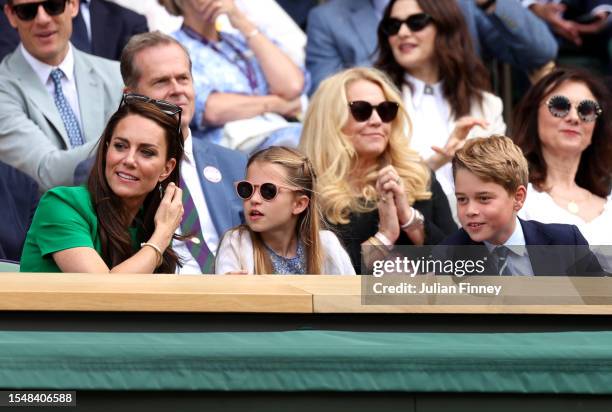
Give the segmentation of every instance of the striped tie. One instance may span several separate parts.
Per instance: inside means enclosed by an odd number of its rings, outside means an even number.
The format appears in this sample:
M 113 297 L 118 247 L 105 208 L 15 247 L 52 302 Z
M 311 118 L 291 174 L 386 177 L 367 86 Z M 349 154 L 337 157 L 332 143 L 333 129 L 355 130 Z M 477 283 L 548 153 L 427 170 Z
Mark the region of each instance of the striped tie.
M 184 212 L 183 219 L 181 223 L 181 233 L 189 238 L 184 241 L 187 247 L 200 266 L 202 273 L 207 274 L 213 273 L 214 256 L 210 251 L 203 238 L 200 222 L 196 207 L 187 185 L 186 185 L 181 175 L 180 182 L 180 186 L 182 190 L 182 197 Z
M 57 107 L 67 132 L 71 146 L 74 147 L 79 146 L 84 144 L 84 142 L 76 115 L 74 113 L 62 91 L 61 80 L 63 76 L 63 73 L 60 68 L 56 68 L 51 71 L 50 76 L 54 84 L 55 91 L 54 94 L 54 102 Z

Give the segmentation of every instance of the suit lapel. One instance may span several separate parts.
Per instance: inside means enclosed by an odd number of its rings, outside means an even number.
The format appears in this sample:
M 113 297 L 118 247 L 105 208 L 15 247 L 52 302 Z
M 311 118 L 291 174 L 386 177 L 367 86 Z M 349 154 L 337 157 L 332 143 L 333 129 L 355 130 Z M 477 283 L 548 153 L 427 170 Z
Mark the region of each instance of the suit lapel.
M 35 106 L 36 106 L 48 121 L 52 124 L 59 136 L 61 136 L 66 148 L 71 148 L 66 129 L 55 104 L 45 85 L 41 83 L 40 79 L 36 74 L 30 65 L 25 59 L 19 48 L 17 48 L 16 52 L 11 55 L 11 59 L 10 66 L 14 74 L 19 80 L 24 92 L 24 96 Z
M 215 169 L 221 173 L 221 170 L 214 156 L 210 153 L 209 146 L 200 141 L 196 138 L 192 138 L 193 146 L 193 153 L 197 171 L 208 210 L 214 226 L 218 234 L 222 235 L 227 227 L 232 227 L 231 208 L 231 199 L 227 199 L 227 194 L 224 188 L 223 179 L 227 179 L 230 177 L 221 175 L 221 181 L 217 182 L 213 182 L 206 177 L 204 171 L 207 167 Z
M 537 225 L 529 221 L 519 219 L 523 232 L 525 238 L 525 242 L 528 247 L 529 256 L 534 275 L 554 275 L 565 274 L 567 269 L 562 266 L 566 259 L 560 259 L 559 249 L 544 247 L 552 244 L 552 241 L 548 235 L 540 230 Z
M 350 14 L 348 19 L 353 31 L 361 41 L 361 46 L 366 52 L 366 60 L 371 61 L 370 54 L 375 51 L 377 43 L 376 29 L 378 26 L 379 22 L 370 0 L 356 0 L 351 3 Z
M 104 126 L 104 105 L 99 101 L 103 96 L 103 85 L 92 67 L 83 57 L 84 54 L 73 47 L 75 64 L 75 76 L 81 116 L 82 127 L 85 141 L 97 140 L 100 136 L 95 135 L 99 130 L 103 130 Z

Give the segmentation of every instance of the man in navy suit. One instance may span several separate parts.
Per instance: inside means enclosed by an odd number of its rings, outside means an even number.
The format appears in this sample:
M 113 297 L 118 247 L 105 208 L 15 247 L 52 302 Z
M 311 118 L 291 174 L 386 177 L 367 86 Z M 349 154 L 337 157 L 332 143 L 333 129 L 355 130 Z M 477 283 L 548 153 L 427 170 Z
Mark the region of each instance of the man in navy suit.
M 457 202 L 457 212 L 462 228 L 442 241 L 440 245 L 455 246 L 447 248 L 440 246 L 436 254 L 461 259 L 476 259 L 487 257 L 487 269 L 484 274 L 515 275 L 600 275 L 604 272 L 599 263 L 588 247 L 588 243 L 576 226 L 561 224 L 546 224 L 534 221 L 521 221 L 516 215 L 525 202 L 528 180 L 528 169 L 527 162 L 520 149 L 509 138 L 502 136 L 492 136 L 487 138 L 470 139 L 456 154 L 452 164 Z M 462 248 L 458 246 L 472 246 L 472 248 Z
M 119 60 L 121 52 L 131 36 L 135 34 L 147 32 L 148 28 L 146 18 L 138 13 L 106 0 L 80 0 L 80 12 L 73 20 L 73 30 L 71 42 L 74 46 L 87 53 L 113 60 Z M 12 52 L 17 46 L 20 40 L 16 30 L 12 28 L 4 14 L 0 13 L 0 59 Z M 7 2 L 2 0 L 2 4 Z
M 195 94 L 191 72 L 191 62 L 187 50 L 173 38 L 159 32 L 151 32 L 134 36 L 125 47 L 121 59 L 121 70 L 126 92 L 142 94 L 151 98 L 165 100 L 182 107 L 181 127 L 184 138 L 185 155 L 180 166 L 183 191 L 187 187 L 192 197 L 199 219 L 203 241 L 214 255 L 225 231 L 244 221 L 242 202 L 235 193 L 234 182 L 244 179 L 247 158 L 239 152 L 221 147 L 202 139 L 193 138 L 189 125 L 192 121 L 201 121 L 201 119 L 193 119 L 195 110 Z M 188 245 L 194 238 L 190 238 L 183 244 L 174 245 L 174 249 L 184 258 L 190 253 Z M 181 273 L 208 272 L 208 268 L 200 267 L 186 266 L 181 269 Z
M 311 73 L 313 85 L 310 92 L 314 92 L 321 81 L 332 74 L 343 69 L 355 66 L 369 66 L 374 62 L 377 38 L 376 31 L 384 9 L 390 0 L 332 0 L 312 9 L 308 17 L 307 32 L 306 61 L 307 68 Z M 477 52 L 485 59 L 495 58 L 528 72 L 536 69 L 555 59 L 557 51 L 556 41 L 544 23 L 520 4 L 517 0 L 498 0 L 484 11 L 477 6 L 487 0 L 457 0 L 463 12 Z
M 32 178 L 12 167 L 0 161 L 0 212 L 0 259 L 19 262 L 24 241 L 39 200 L 38 185 Z

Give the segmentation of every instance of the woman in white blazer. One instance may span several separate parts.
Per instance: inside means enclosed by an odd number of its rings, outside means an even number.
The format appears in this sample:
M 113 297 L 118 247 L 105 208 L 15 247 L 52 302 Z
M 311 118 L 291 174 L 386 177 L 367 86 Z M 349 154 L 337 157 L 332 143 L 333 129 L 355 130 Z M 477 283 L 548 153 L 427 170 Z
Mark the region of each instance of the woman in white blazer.
M 452 173 L 449 161 L 467 138 L 505 134 L 506 128 L 502 115 L 503 106 L 501 99 L 488 92 L 490 88 L 487 70 L 475 54 L 464 18 L 455 0 L 426 1 L 422 0 L 392 0 L 386 8 L 377 32 L 379 51 L 376 67 L 385 72 L 402 92 L 404 104 L 413 124 L 411 147 L 418 151 L 436 173 L 437 178 L 448 197 L 453 211 L 455 207 Z

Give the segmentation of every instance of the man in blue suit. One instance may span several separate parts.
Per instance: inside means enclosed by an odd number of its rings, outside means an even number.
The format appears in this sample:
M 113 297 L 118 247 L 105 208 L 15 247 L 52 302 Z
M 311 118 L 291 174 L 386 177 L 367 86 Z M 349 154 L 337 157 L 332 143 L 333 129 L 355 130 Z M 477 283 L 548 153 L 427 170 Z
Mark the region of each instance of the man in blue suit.
M 148 32 L 148 25 L 145 17 L 133 11 L 106 0 L 80 0 L 80 12 L 73 20 L 73 32 L 70 40 L 74 46 L 87 53 L 113 60 L 119 60 L 123 48 L 133 34 Z M 11 27 L 5 15 L 0 13 L 0 60 L 14 50 L 19 43 L 19 37 L 16 30 Z
M 239 152 L 221 147 L 202 139 L 193 138 L 189 125 L 192 121 L 202 121 L 193 118 L 195 110 L 195 94 L 191 72 L 191 62 L 187 50 L 173 38 L 159 32 L 151 32 L 134 36 L 125 47 L 121 59 L 121 71 L 127 92 L 141 94 L 151 98 L 165 100 L 182 107 L 181 127 L 185 142 L 185 155 L 181 163 L 181 183 L 184 192 L 188 189 L 196 209 L 201 233 L 201 239 L 190 238 L 173 246 L 179 255 L 187 260 L 191 257 L 195 258 L 181 269 L 181 273 L 213 273 L 210 267 L 201 263 L 192 251 L 191 243 L 204 243 L 210 252 L 214 255 L 225 231 L 244 222 L 242 203 L 235 193 L 233 183 L 244 178 L 246 166 L 246 157 Z M 184 199 L 184 207 L 188 208 Z
M 315 91 L 319 83 L 328 76 L 343 69 L 355 66 L 369 66 L 374 62 L 377 43 L 376 31 L 384 9 L 390 0 L 332 0 L 311 10 L 308 19 L 306 55 L 306 65 L 312 76 L 313 85 L 311 92 Z M 544 23 L 521 5 L 517 0 L 498 0 L 484 10 L 477 5 L 487 0 L 457 0 L 463 12 L 477 52 L 485 59 L 496 58 L 528 72 L 541 67 L 556 57 L 557 45 L 554 38 Z

